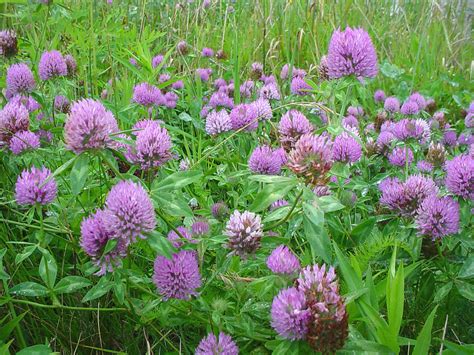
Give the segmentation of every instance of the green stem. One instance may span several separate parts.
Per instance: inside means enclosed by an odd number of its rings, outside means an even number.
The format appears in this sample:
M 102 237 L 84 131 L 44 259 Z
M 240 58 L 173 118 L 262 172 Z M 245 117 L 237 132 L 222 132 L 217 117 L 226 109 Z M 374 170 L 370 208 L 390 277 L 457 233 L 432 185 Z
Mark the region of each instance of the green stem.
M 11 298 L 10 297 L 9 301 L 14 303 L 25 304 L 32 306 L 41 308 L 56 309 L 61 309 L 77 311 L 82 311 L 117 312 L 129 312 L 129 310 L 125 308 L 97 308 L 81 307 L 67 306 L 60 304 L 53 305 L 45 304 L 38 303 L 30 301 Z
M 18 342 L 21 348 L 26 348 L 27 346 L 21 327 L 19 323 L 15 326 L 15 332 L 18 338 Z M 12 305 L 13 300 L 11 298 L 8 302 L 8 307 L 11 314 L 12 318 L 16 318 L 17 316 L 13 304 Z M 5 295 L 10 298 L 9 291 L 7 281 L 3 280 L 3 286 L 5 291 Z
M 264 227 L 264 231 L 268 231 L 273 229 L 281 225 L 287 221 L 291 216 L 291 215 L 296 207 L 297 204 L 302 195 L 304 190 L 302 188 L 300 192 L 297 196 L 290 210 L 286 216 L 284 218 L 277 222 L 265 228 Z
M 158 215 L 168 226 L 170 228 L 177 234 L 182 241 L 184 241 L 187 239 L 171 224 L 173 223 L 169 222 L 162 212 L 159 210 L 157 210 L 157 213 Z

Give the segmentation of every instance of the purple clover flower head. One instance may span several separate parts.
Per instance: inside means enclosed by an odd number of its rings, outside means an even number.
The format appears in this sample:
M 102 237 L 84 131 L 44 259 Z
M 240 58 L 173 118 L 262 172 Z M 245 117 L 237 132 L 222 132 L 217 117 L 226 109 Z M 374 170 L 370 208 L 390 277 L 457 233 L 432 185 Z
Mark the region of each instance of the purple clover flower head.
M 159 255 L 155 260 L 154 267 L 153 281 L 165 301 L 171 298 L 186 300 L 190 299 L 194 295 L 198 295 L 197 290 L 201 285 L 201 279 L 196 252 L 188 250 L 182 250 L 177 253 L 173 254 L 171 259 Z
M 385 92 L 383 90 L 379 89 L 380 90 L 376 90 L 374 94 L 374 100 L 376 103 L 380 103 L 385 101 L 386 97 Z
M 280 121 L 278 130 L 279 130 L 280 141 L 283 147 L 287 150 L 293 149 L 296 143 L 302 135 L 307 134 L 312 132 L 314 128 L 307 118 L 300 111 L 294 110 L 290 110 L 283 115 Z
M 75 153 L 79 154 L 85 150 L 92 149 L 102 149 L 114 144 L 110 135 L 119 131 L 117 123 L 112 113 L 105 108 L 101 102 L 90 99 L 83 99 L 72 104 L 70 112 L 67 117 L 64 129 L 64 135 L 67 147 Z
M 44 52 L 41 57 L 38 68 L 39 78 L 44 81 L 51 79 L 55 77 L 63 76 L 67 76 L 68 72 L 66 63 L 63 56 L 60 52 L 55 50 L 48 52 Z
M 403 216 L 408 217 L 415 215 L 418 208 L 423 200 L 430 196 L 438 194 L 438 189 L 431 178 L 420 175 L 411 175 L 404 183 L 395 178 L 388 178 L 380 183 L 379 188 L 382 193 L 380 200 L 381 204 L 387 207 L 391 210 Z
M 297 175 L 305 177 L 306 181 L 313 185 L 325 184 L 326 176 L 333 164 L 332 143 L 328 136 L 322 135 L 304 134 L 296 143 L 294 148 L 289 152 L 287 166 Z
M 64 60 L 66 64 L 67 70 L 67 74 L 69 77 L 73 77 L 75 74 L 77 70 L 77 64 L 75 58 L 71 55 L 69 54 L 64 56 Z
M 358 78 L 372 78 L 376 76 L 378 72 L 377 63 L 377 55 L 369 35 L 364 29 L 360 28 L 353 29 L 348 27 L 343 31 L 337 29 L 333 34 L 330 41 L 327 58 L 328 74 L 331 79 L 335 79 L 350 75 L 354 75 Z
M 41 141 L 43 141 L 47 143 L 49 143 L 52 141 L 53 137 L 52 133 L 50 131 L 44 130 L 40 130 L 36 132 Z
M 86 254 L 92 258 L 92 259 L 100 269 L 97 275 L 103 275 L 108 271 L 112 271 L 121 265 L 121 259 L 126 257 L 128 245 L 124 239 L 118 238 L 114 232 L 106 227 L 106 221 L 109 216 L 108 212 L 103 210 L 99 210 L 81 222 L 81 238 L 80 245 Z M 117 243 L 114 249 L 104 255 L 105 248 L 108 241 L 113 239 L 117 239 Z
M 201 340 L 198 346 L 195 351 L 195 355 L 237 355 L 239 351 L 237 346 L 230 336 L 220 331 L 218 338 L 212 333 L 209 334 Z
M 164 73 L 159 76 L 158 81 L 161 85 L 162 84 L 170 80 L 171 79 L 171 75 L 167 73 Z
M 417 103 L 414 101 L 412 101 L 408 100 L 404 102 L 400 110 L 400 111 L 403 115 L 407 115 L 409 115 L 407 116 L 419 114 L 420 110 Z
M 280 274 L 285 274 L 290 275 L 296 273 L 301 267 L 298 259 L 293 252 L 288 249 L 285 245 L 281 245 L 274 249 L 266 261 L 267 266 L 273 273 Z
M 223 108 L 227 108 L 231 109 L 234 107 L 234 103 L 232 98 L 228 96 L 227 92 L 219 91 L 212 94 L 209 100 L 209 106 L 216 108 L 220 107 Z
M 166 128 L 162 127 L 155 121 L 150 121 L 150 123 L 145 125 L 143 128 L 135 132 L 136 136 L 136 140 L 134 145 L 128 146 L 128 150 L 126 154 L 127 159 L 131 162 L 140 165 L 141 169 L 146 170 L 159 167 L 163 165 L 172 158 L 171 147 L 172 146 L 171 139 Z M 137 124 L 133 127 L 137 130 Z
M 474 143 L 474 135 L 471 134 L 467 132 L 465 133 L 461 133 L 458 138 L 458 142 L 457 140 L 458 145 L 469 145 L 473 143 Z
M 360 117 L 364 115 L 364 111 L 362 107 L 358 106 L 349 106 L 347 110 L 347 114 L 356 117 Z
M 331 195 L 331 192 L 329 186 L 325 185 L 316 185 L 313 190 L 314 194 L 318 197 L 327 196 Z
M 135 67 L 138 68 L 140 67 L 138 62 L 135 57 L 130 57 L 129 59 L 129 63 Z
M 307 73 L 304 69 L 296 68 L 296 66 L 293 70 L 292 76 L 294 77 L 298 77 L 302 78 L 306 77 Z
M 182 240 L 180 236 L 173 230 L 171 230 L 168 234 L 167 238 L 172 244 L 175 248 L 180 248 L 184 245 L 185 241 L 186 240 Z M 176 228 L 179 233 L 188 241 L 194 243 L 198 241 L 193 240 L 191 234 L 188 229 L 183 226 L 180 226 Z
M 15 133 L 10 141 L 10 149 L 13 154 L 18 155 L 22 153 L 27 150 L 32 150 L 36 149 L 40 147 L 40 141 L 38 136 L 34 133 L 30 131 L 20 131 Z
M 31 96 L 24 96 L 20 94 L 17 94 L 8 100 L 10 103 L 14 103 L 18 105 L 23 105 L 28 111 L 28 112 L 32 113 L 40 109 L 41 109 L 41 105 Z
M 207 117 L 209 113 L 212 108 L 210 106 L 206 105 L 204 106 L 203 106 L 200 112 L 200 114 L 201 118 L 205 118 Z
M 163 96 L 164 102 L 164 106 L 170 109 L 172 109 L 176 108 L 177 104 L 177 102 L 179 98 L 177 94 L 173 92 L 168 92 Z
M 282 207 L 287 206 L 289 205 L 288 201 L 281 199 L 279 199 L 271 204 L 269 208 L 270 211 L 273 211 Z
M 263 98 L 258 98 L 258 99 L 251 103 L 251 108 L 256 113 L 254 113 L 256 117 L 260 120 L 271 120 L 271 119 L 273 115 L 272 109 L 269 101 Z
M 272 83 L 265 85 L 260 89 L 259 93 L 259 97 L 268 100 L 280 100 L 281 96 L 278 87 L 275 83 Z
M 44 205 L 51 203 L 56 198 L 57 192 L 57 185 L 55 179 L 51 175 L 51 171 L 45 167 L 39 168 L 33 167 L 29 170 L 25 169 L 17 179 L 15 190 L 15 196 L 16 202 L 20 205 L 33 205 L 37 204 Z
M 193 235 L 203 236 L 208 234 L 210 230 L 210 228 L 209 224 L 207 220 L 203 218 L 199 218 L 192 224 L 191 228 Z
M 3 143 L 8 143 L 11 138 L 16 132 L 23 131 L 27 131 L 29 128 L 29 113 L 25 106 L 20 103 L 14 102 L 8 102 L 0 112 L 0 146 Z
M 282 80 L 286 80 L 287 79 L 289 75 L 289 71 L 290 67 L 289 64 L 285 64 L 282 68 L 280 72 L 280 77 Z
M 4 57 L 6 58 L 15 56 L 18 52 L 17 39 L 17 35 L 15 31 L 10 29 L 8 29 L 0 31 L 0 57 Z
M 227 85 L 227 83 L 225 79 L 223 78 L 219 78 L 214 81 L 214 86 L 216 90 L 218 90 L 222 87 L 228 86 Z
M 203 57 L 207 57 L 209 58 L 214 56 L 214 51 L 210 48 L 204 47 L 202 50 L 201 54 Z
M 158 54 L 152 58 L 152 67 L 155 69 L 163 62 L 164 58 L 164 56 L 160 54 Z
M 406 164 L 410 165 L 413 161 L 414 158 L 412 150 L 408 147 L 395 147 L 388 155 L 388 159 L 390 163 L 391 164 L 395 166 L 404 167 L 406 166 Z
M 418 107 L 419 111 L 424 110 L 426 109 L 427 103 L 426 99 L 419 93 L 418 92 L 414 92 L 408 97 L 408 101 L 411 101 L 416 103 Z
M 456 146 L 458 142 L 458 138 L 456 134 L 456 131 L 453 131 L 448 129 L 444 131 L 443 136 L 443 144 L 448 146 L 452 147 Z
M 260 246 L 260 241 L 263 235 L 263 225 L 261 221 L 261 217 L 253 212 L 245 211 L 241 213 L 236 209 L 227 223 L 224 235 L 228 236 L 228 242 L 227 247 L 232 250 L 231 254 L 235 254 L 244 259 L 249 254 L 254 254 Z
M 278 295 L 273 299 L 271 311 L 271 325 L 282 338 L 293 340 L 305 339 L 308 331 L 308 326 L 311 319 L 311 314 L 306 301 L 305 293 L 295 287 L 290 287 L 280 291 Z
M 196 74 L 200 79 L 202 81 L 207 82 L 212 74 L 212 69 L 208 68 L 199 68 L 197 69 L 196 70 Z
M 334 160 L 347 163 L 355 163 L 360 159 L 362 154 L 362 150 L 361 146 L 357 140 L 352 136 L 345 132 L 344 132 L 335 138 L 333 145 L 333 154 Z
M 257 114 L 250 104 L 239 104 L 233 108 L 230 114 L 230 118 L 231 124 L 233 130 L 238 130 L 243 128 L 247 131 L 255 131 L 258 127 L 258 121 Z
M 336 351 L 344 346 L 345 341 L 348 336 L 348 317 L 343 299 L 340 294 L 335 272 L 333 266 L 326 270 L 326 265 L 319 266 L 313 265 L 301 270 L 300 275 L 296 282 L 298 290 L 304 293 L 307 305 L 310 312 L 311 316 L 306 335 L 310 346 L 316 351 L 324 353 L 336 353 Z
M 474 159 L 471 155 L 463 154 L 464 155 L 459 155 L 450 160 L 445 162 L 446 176 L 445 183 L 447 188 L 450 192 L 467 200 L 474 200 Z
M 464 123 L 465 121 L 465 127 L 468 128 L 474 128 L 474 113 L 468 113 L 465 118 Z
M 148 107 L 153 105 L 158 104 L 162 101 L 162 94 L 160 90 L 156 87 L 150 84 L 146 83 L 140 83 L 134 87 L 133 94 L 133 98 L 132 100 L 138 104 Z
M 452 234 L 456 234 L 459 230 L 460 212 L 459 204 L 450 197 L 445 197 L 439 198 L 435 196 L 430 196 L 423 201 L 418 209 L 415 221 L 420 235 L 431 237 L 433 239 L 439 239 Z
M 221 202 L 214 203 L 211 207 L 211 212 L 214 218 L 221 221 L 228 217 L 230 212 L 230 211 L 228 207 L 224 202 L 220 201 Z
M 189 170 L 191 164 L 191 160 L 190 162 L 189 158 L 186 157 L 182 159 L 179 164 L 179 170 L 181 171 L 185 171 Z
M 214 110 L 208 114 L 206 118 L 205 130 L 209 135 L 214 136 L 232 130 L 232 125 L 229 114 L 224 110 L 216 111 Z
M 59 95 L 55 97 L 54 102 L 54 107 L 56 111 L 63 113 L 69 113 L 70 109 L 70 103 L 69 99 L 64 96 L 60 95 Z
M 7 95 L 7 100 L 18 94 L 26 94 L 34 90 L 36 86 L 36 83 L 33 74 L 31 70 L 26 64 L 23 63 L 13 64 L 7 69 L 6 79 Z
M 356 116 L 352 115 L 348 115 L 342 119 L 342 126 L 347 129 L 348 128 L 354 128 L 358 129 L 359 125 L 359 122 Z
M 394 140 L 395 142 L 395 136 L 389 131 L 382 131 L 377 138 L 376 143 L 377 147 L 377 151 L 382 154 L 386 153 L 390 147 L 390 146 Z
M 290 90 L 292 94 L 302 96 L 306 95 L 310 95 L 313 89 L 309 84 L 308 85 L 304 79 L 298 76 L 294 76 L 296 77 L 293 77 L 290 86 Z
M 280 174 L 282 165 L 282 160 L 278 152 L 267 146 L 262 146 L 256 148 L 252 153 L 249 159 L 248 164 L 251 171 L 256 174 L 275 175 Z
M 184 82 L 181 80 L 179 80 L 177 81 L 172 84 L 172 88 L 175 90 L 182 90 L 184 87 Z
M 144 238 L 145 234 L 150 232 L 156 227 L 156 221 L 154 207 L 145 189 L 139 184 L 129 180 L 123 180 L 112 187 L 106 199 L 106 205 L 110 215 L 107 219 L 107 227 L 116 232 L 119 237 L 131 242 L 134 242 L 137 237 Z
M 239 88 L 241 96 L 244 98 L 249 98 L 252 94 L 252 90 L 254 89 L 255 85 L 253 81 L 251 80 L 247 80 Z
M 417 164 L 417 168 L 420 172 L 425 173 L 429 173 L 433 171 L 433 165 L 429 162 L 425 160 L 420 160 Z
M 394 114 L 392 113 L 396 113 L 400 111 L 400 103 L 397 97 L 392 96 L 386 98 L 384 104 L 384 109 L 388 112 Z

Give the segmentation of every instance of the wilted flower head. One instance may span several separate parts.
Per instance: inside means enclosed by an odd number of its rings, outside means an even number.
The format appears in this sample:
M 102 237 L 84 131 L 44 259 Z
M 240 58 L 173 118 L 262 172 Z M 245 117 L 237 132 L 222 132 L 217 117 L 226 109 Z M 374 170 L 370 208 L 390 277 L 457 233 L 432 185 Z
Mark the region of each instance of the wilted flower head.
M 228 207 L 223 201 L 215 203 L 211 206 L 211 212 L 214 218 L 218 219 L 216 220 L 221 220 L 225 219 L 229 215 L 230 211 Z
M 283 115 L 280 121 L 278 130 L 280 135 L 280 141 L 283 147 L 287 150 L 293 149 L 296 143 L 302 135 L 312 132 L 313 128 L 312 124 L 309 121 L 300 111 L 294 110 L 290 110 Z
M 34 133 L 30 131 L 19 131 L 14 134 L 10 141 L 10 149 L 12 153 L 16 155 L 20 154 L 26 150 L 32 149 L 36 149 L 40 147 L 40 141 L 38 136 Z
M 182 250 L 177 253 L 173 254 L 171 259 L 158 255 L 155 261 L 154 268 L 153 281 L 164 300 L 171 298 L 187 300 L 193 295 L 198 295 L 197 290 L 201 285 L 201 278 L 197 258 L 195 251 Z
M 56 198 L 57 192 L 57 185 L 55 179 L 51 175 L 51 171 L 45 167 L 39 168 L 33 167 L 29 170 L 23 170 L 16 183 L 15 192 L 15 196 L 16 202 L 20 205 L 33 205 L 37 204 L 45 205 L 51 203 Z
M 30 92 L 35 89 L 36 83 L 33 74 L 29 67 L 23 63 L 16 64 L 12 64 L 7 70 L 6 78 L 7 94 L 8 99 L 18 94 L 26 94 Z
M 258 62 L 254 62 L 251 66 L 250 77 L 255 80 L 257 80 L 261 78 L 263 74 L 263 64 Z
M 112 113 L 105 108 L 100 102 L 90 99 L 83 99 L 72 104 L 70 112 L 67 117 L 64 129 L 64 136 L 68 148 L 78 154 L 87 149 L 100 149 L 109 146 L 113 143 L 110 137 L 111 134 L 118 132 L 118 128 L 117 123 Z
M 324 81 L 329 79 L 329 77 L 328 60 L 326 55 L 325 55 L 321 57 L 320 62 L 318 68 L 318 72 L 320 80 Z
M 362 150 L 361 146 L 357 140 L 352 136 L 345 132 L 344 132 L 335 138 L 333 145 L 333 156 L 334 160 L 349 163 L 353 163 L 359 160 L 362 154 Z
M 333 79 L 340 78 L 344 76 L 354 75 L 357 77 L 375 77 L 378 71 L 377 66 L 377 55 L 369 35 L 364 29 L 360 28 L 353 29 L 348 26 L 343 32 L 339 29 L 334 32 L 330 41 L 327 58 L 328 71 L 329 77 Z
M 189 51 L 189 49 L 188 44 L 184 41 L 179 41 L 177 45 L 177 49 L 178 53 L 182 55 L 186 55 Z
M 216 111 L 214 110 L 207 115 L 206 119 L 205 130 L 209 135 L 214 136 L 224 132 L 230 131 L 232 129 L 232 125 L 229 114 L 224 110 Z
M 467 200 L 467 199 L 474 200 L 474 159 L 471 155 L 463 154 L 455 157 L 451 160 L 447 161 L 445 166 L 446 170 L 446 176 L 445 183 L 448 190 L 454 194 L 462 197 Z
M 15 31 L 14 30 L 6 29 L 8 30 L 4 30 L 0 31 L 0 56 L 5 57 L 11 57 L 15 56 L 18 52 L 17 41 L 17 36 Z
M 162 101 L 162 94 L 160 90 L 156 87 L 150 84 L 146 83 L 140 83 L 134 87 L 133 94 L 133 101 L 141 105 L 146 106 L 159 105 Z
M 209 334 L 201 340 L 198 346 L 195 351 L 195 355 L 237 355 L 239 350 L 237 346 L 230 336 L 220 331 L 218 338 L 212 333 Z
M 379 188 L 382 193 L 380 200 L 381 204 L 386 206 L 390 209 L 404 216 L 413 216 L 424 199 L 430 196 L 436 195 L 438 193 L 438 189 L 432 179 L 421 175 L 411 175 L 404 183 L 395 178 L 388 178 L 381 182 Z
M 74 76 L 77 70 L 77 64 L 75 59 L 72 55 L 68 54 L 64 56 L 64 60 L 66 64 L 67 70 L 67 75 L 71 77 Z
M 414 158 L 412 150 L 408 147 L 395 147 L 388 155 L 388 159 L 391 164 L 397 166 L 401 167 L 405 167 L 407 163 L 409 166 L 413 161 Z
M 54 102 L 54 108 L 59 112 L 65 113 L 69 113 L 70 109 L 70 101 L 65 96 L 59 95 L 55 97 Z
M 29 113 L 25 106 L 19 103 L 11 101 L 13 102 L 8 102 L 0 112 L 0 145 L 5 142 L 8 143 L 11 138 L 16 132 L 28 130 L 29 126 Z
M 271 253 L 266 262 L 268 268 L 273 272 L 279 274 L 286 274 L 290 275 L 294 273 L 300 269 L 300 264 L 298 259 L 285 245 L 281 245 L 274 249 Z
M 436 239 L 457 233 L 459 229 L 460 212 L 459 211 L 459 204 L 450 197 L 445 197 L 439 198 L 435 196 L 430 196 L 422 202 L 417 212 L 417 215 L 415 220 L 419 234 Z
M 177 232 L 173 230 L 169 232 L 167 237 L 175 248 L 179 248 L 183 246 L 183 245 L 186 239 L 187 240 L 191 242 L 197 242 L 192 239 L 192 238 L 191 234 L 187 228 L 183 226 L 180 226 L 175 229 L 181 234 L 181 235 L 185 240 L 179 236 Z
M 300 290 L 295 287 L 291 287 L 286 289 L 281 290 L 277 296 L 273 299 L 271 311 L 271 325 L 281 337 L 292 340 L 305 339 L 308 331 L 308 327 L 311 317 L 310 309 L 308 307 L 304 291 Z
M 220 60 L 224 60 L 227 59 L 227 55 L 223 49 L 219 49 L 216 53 L 216 58 Z
M 258 174 L 274 175 L 278 175 L 280 173 L 282 165 L 282 161 L 279 154 L 279 151 L 275 150 L 272 150 L 272 148 L 267 146 L 262 146 L 256 148 L 252 153 L 249 159 L 248 164 L 251 171 Z
M 331 140 L 325 135 L 304 134 L 296 143 L 294 149 L 289 152 L 288 163 L 288 167 L 296 174 L 304 177 L 307 181 L 307 182 L 315 185 L 322 184 L 326 181 L 326 174 L 331 168 L 333 163 L 332 144 Z
M 296 76 L 292 78 L 292 80 L 290 86 L 291 93 L 295 95 L 301 95 L 299 96 L 307 95 L 311 94 L 311 90 L 313 90 L 313 89 L 309 84 L 308 85 L 304 79 L 298 76 Z
M 260 216 L 248 211 L 241 213 L 236 209 L 232 215 L 231 215 L 226 227 L 224 234 L 229 237 L 227 245 L 228 248 L 232 249 L 232 253 L 240 256 L 241 257 L 245 257 L 249 254 L 253 254 L 260 246 L 260 241 L 263 235 L 263 227 Z
M 384 104 L 384 109 L 389 112 L 391 113 L 395 113 L 400 111 L 400 103 L 397 97 L 392 96 L 387 98 L 386 97 Z
M 118 237 L 133 242 L 137 237 L 144 238 L 144 234 L 151 232 L 156 227 L 156 219 L 153 205 L 147 193 L 141 185 L 129 180 L 123 180 L 113 186 L 108 195 L 106 201 L 107 208 L 110 213 L 107 223 L 108 228 L 115 231 Z
M 428 151 L 426 156 L 426 160 L 432 164 L 436 166 L 440 166 L 444 164 L 446 155 L 446 151 L 444 147 L 441 143 L 436 143 L 432 142 L 429 146 Z
M 271 106 L 269 101 L 263 98 L 258 98 L 258 99 L 251 103 L 250 104 L 255 116 L 259 119 L 264 120 L 269 120 L 271 119 L 273 115 Z
M 98 275 L 102 275 L 107 271 L 113 271 L 114 268 L 121 265 L 121 259 L 126 256 L 128 244 L 124 239 L 118 238 L 114 231 L 107 228 L 106 225 L 106 221 L 110 214 L 103 210 L 98 210 L 97 212 L 86 218 L 81 223 L 81 239 L 80 244 L 85 253 L 91 257 L 92 259 L 100 268 Z M 117 243 L 114 249 L 113 249 L 105 255 L 104 253 L 108 240 L 117 239 Z
M 135 144 L 128 147 L 128 151 L 126 155 L 127 159 L 133 163 L 139 164 L 143 170 L 160 167 L 172 158 L 171 147 L 171 139 L 166 128 L 162 127 L 158 124 L 150 124 L 152 123 L 146 125 L 140 130 L 136 132 L 136 139 Z
M 206 47 L 202 49 L 201 55 L 204 57 L 213 57 L 214 55 L 214 51 L 210 48 L 208 48 Z
M 233 108 L 230 114 L 230 119 L 233 130 L 238 130 L 244 127 L 246 131 L 253 131 L 257 129 L 258 125 L 257 113 L 250 104 L 239 104 Z
M 38 69 L 39 76 L 41 80 L 48 80 L 57 76 L 65 76 L 68 74 L 67 67 L 65 60 L 61 53 L 55 50 L 48 52 L 44 52 L 41 57 L 39 64 Z
M 384 102 L 386 97 L 386 96 L 384 91 L 379 89 L 380 90 L 376 90 L 374 94 L 374 101 L 377 103 Z

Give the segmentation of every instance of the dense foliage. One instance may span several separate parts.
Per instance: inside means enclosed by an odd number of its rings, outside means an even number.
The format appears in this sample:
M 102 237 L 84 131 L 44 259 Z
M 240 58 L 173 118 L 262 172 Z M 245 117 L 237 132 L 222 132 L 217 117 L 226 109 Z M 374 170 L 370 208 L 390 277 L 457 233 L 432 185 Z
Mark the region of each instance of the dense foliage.
M 473 227 L 474 197 L 474 100 L 472 68 L 473 47 L 467 1 L 448 2 L 342 1 L 105 1 L 3 1 L 0 37 L 0 191 L 0 353 L 188 353 L 205 354 L 414 353 L 473 354 L 474 255 Z

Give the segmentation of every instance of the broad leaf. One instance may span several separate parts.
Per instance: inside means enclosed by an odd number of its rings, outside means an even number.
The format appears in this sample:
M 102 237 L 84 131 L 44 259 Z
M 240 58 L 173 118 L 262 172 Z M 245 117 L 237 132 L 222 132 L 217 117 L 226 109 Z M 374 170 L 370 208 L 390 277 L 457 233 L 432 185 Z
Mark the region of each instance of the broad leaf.
M 16 295 L 31 297 L 46 296 L 48 293 L 48 289 L 44 286 L 34 282 L 25 282 L 20 284 L 19 284 L 10 289 L 10 293 Z
M 59 281 L 55 287 L 54 290 L 56 294 L 71 293 L 76 291 L 82 288 L 90 286 L 93 283 L 87 279 L 83 277 L 77 276 L 67 276 Z

